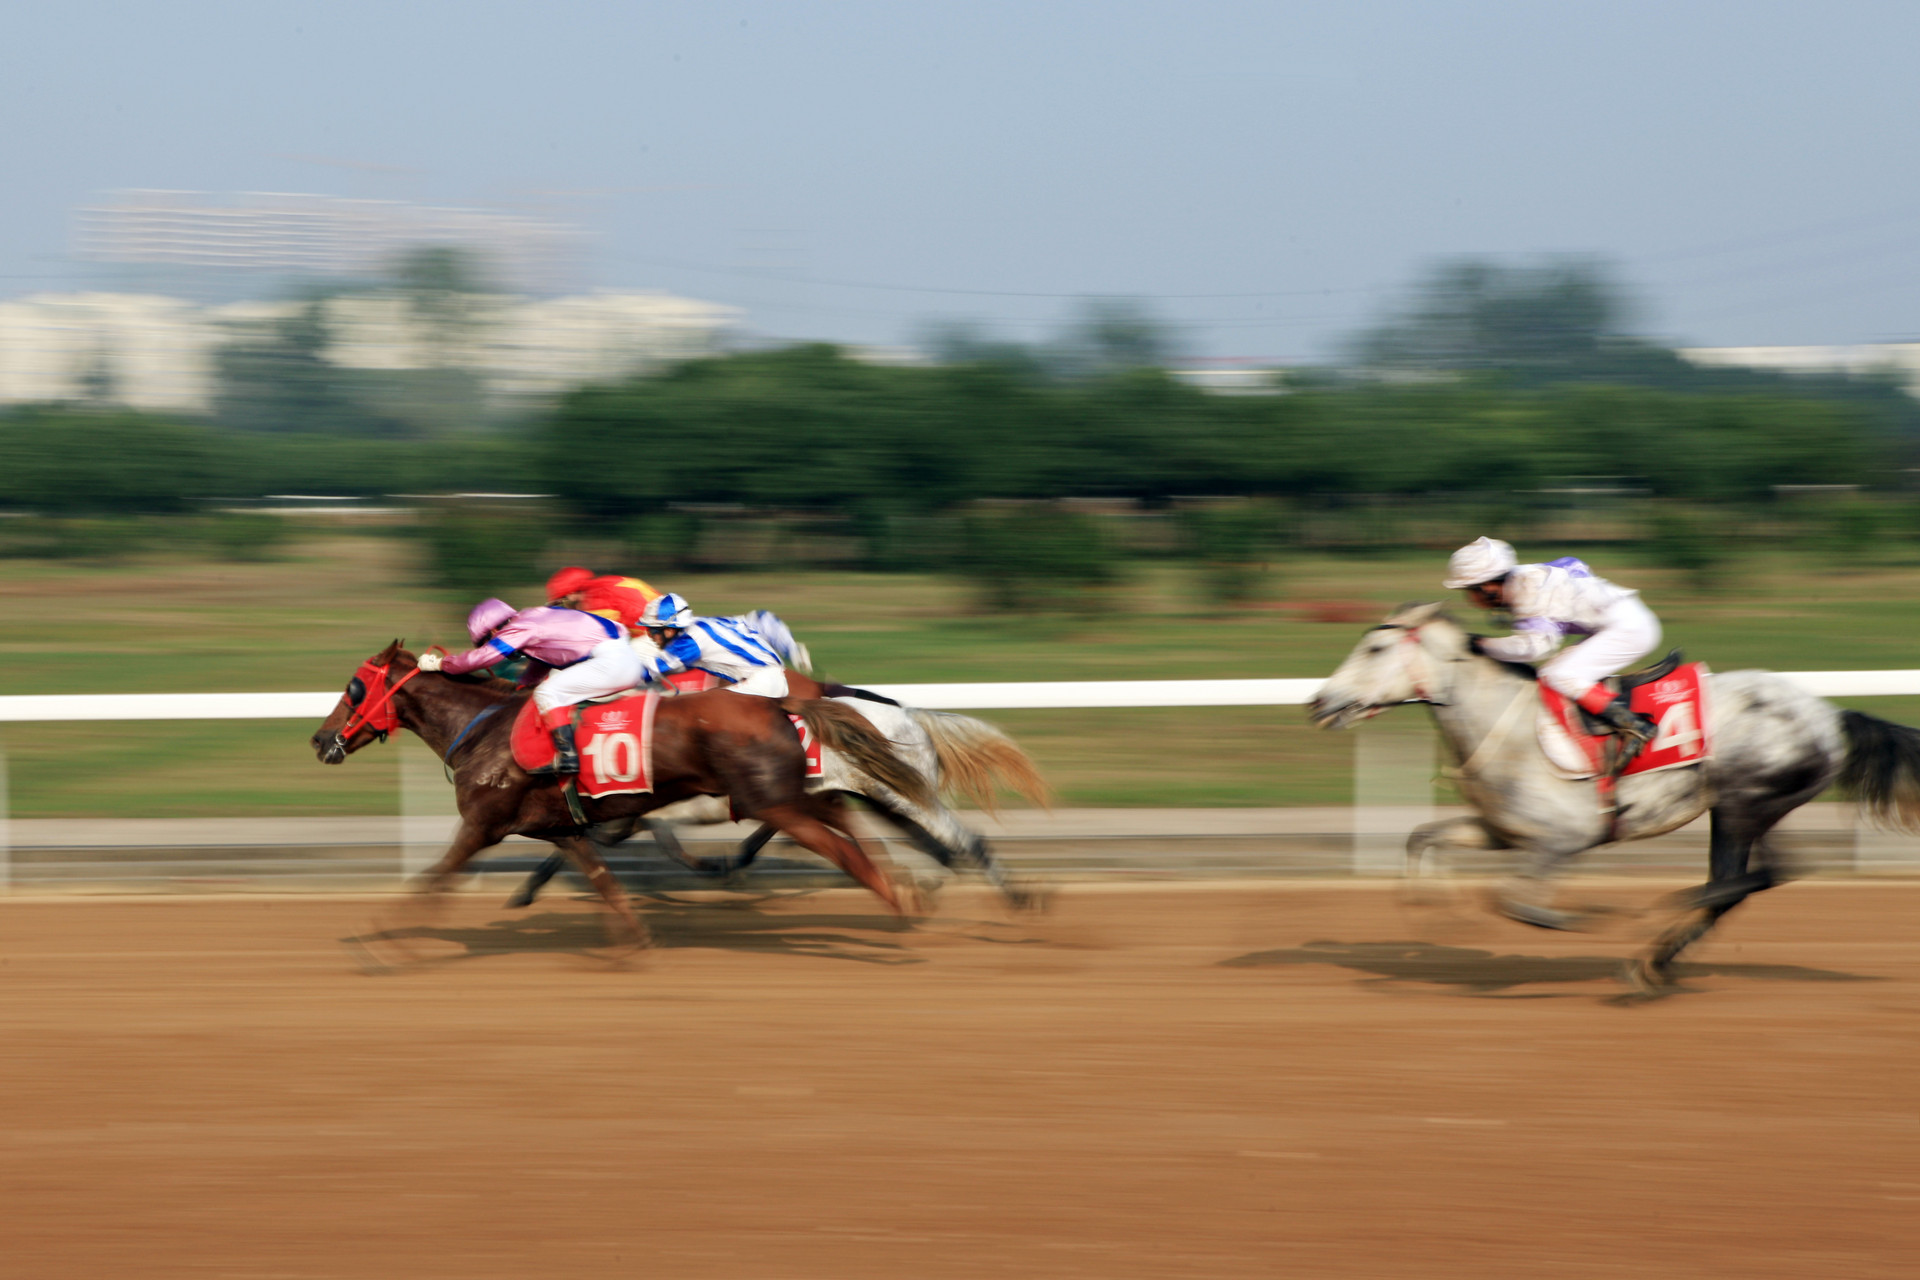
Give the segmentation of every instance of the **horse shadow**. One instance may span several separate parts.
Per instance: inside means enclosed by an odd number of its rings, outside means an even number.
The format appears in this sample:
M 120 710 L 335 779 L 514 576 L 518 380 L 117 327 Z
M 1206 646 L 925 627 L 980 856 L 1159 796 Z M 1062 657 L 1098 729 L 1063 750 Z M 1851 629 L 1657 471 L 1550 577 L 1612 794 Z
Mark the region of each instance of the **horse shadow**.
M 910 935 L 916 922 L 883 915 L 846 913 L 774 914 L 751 909 L 717 909 L 712 905 L 655 904 L 649 902 L 640 913 L 651 934 L 653 949 L 712 949 L 763 955 L 802 957 L 884 966 L 928 964 L 928 958 L 890 935 Z M 400 950 L 422 965 L 442 966 L 516 954 L 570 955 L 586 959 L 605 959 L 610 946 L 605 917 L 596 912 L 547 911 L 495 920 L 484 925 L 417 924 L 375 929 L 340 940 L 357 954 L 371 954 L 375 948 Z M 364 967 L 383 970 L 394 966 L 376 960 Z
M 1454 989 L 1463 994 L 1499 998 L 1551 998 L 1562 993 L 1503 994 L 1517 987 L 1544 984 L 1569 984 L 1617 980 L 1622 974 L 1622 958 L 1605 956 L 1550 956 L 1511 954 L 1418 941 L 1362 942 L 1313 941 L 1296 948 L 1254 952 L 1218 962 L 1222 967 L 1241 968 L 1299 965 L 1329 965 L 1374 975 L 1373 981 L 1384 983 L 1419 983 Z M 1675 966 L 1676 978 L 1727 976 L 1765 980 L 1836 983 L 1881 981 L 1877 977 L 1794 965 L 1705 962 L 1681 962 Z

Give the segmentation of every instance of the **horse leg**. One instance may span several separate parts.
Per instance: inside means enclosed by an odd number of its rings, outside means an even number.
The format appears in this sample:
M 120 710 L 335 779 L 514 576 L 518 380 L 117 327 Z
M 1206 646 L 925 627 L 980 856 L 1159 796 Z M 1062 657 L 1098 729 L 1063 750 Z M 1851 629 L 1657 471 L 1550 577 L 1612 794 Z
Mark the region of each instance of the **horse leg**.
M 1673 969 L 1680 955 L 1707 935 L 1721 918 L 1751 895 L 1774 886 L 1780 880 L 1760 838 L 1774 823 L 1757 824 L 1734 817 L 1723 805 L 1711 810 L 1710 829 L 1709 882 L 1679 896 L 1680 916 L 1656 937 L 1648 953 L 1628 965 L 1627 977 L 1630 984 L 1649 995 L 1666 991 L 1675 985 Z
M 742 872 L 754 862 L 762 850 L 778 833 L 777 828 L 763 821 L 740 845 L 733 856 L 727 857 L 697 859 L 696 871 L 703 875 L 715 878 L 729 878 Z
M 1406 875 L 1411 878 L 1425 878 L 1439 873 L 1434 857 L 1442 849 L 1495 850 L 1510 847 L 1478 817 L 1460 817 L 1427 823 L 1415 828 L 1409 835 L 1406 845 Z
M 799 804 L 776 804 L 754 813 L 755 818 L 774 827 L 803 847 L 826 859 L 882 899 L 896 915 L 905 916 L 908 911 L 896 887 L 857 842 Z
M 379 954 L 375 944 L 399 951 L 407 961 L 416 961 L 420 958 L 391 936 L 398 930 L 416 928 L 424 921 L 432 918 L 440 894 L 459 871 L 480 852 L 499 842 L 500 834 L 491 828 L 463 818 L 447 851 L 413 886 L 413 894 L 397 907 L 398 920 L 379 918 L 389 914 L 383 910 L 375 913 L 375 928 L 351 944 L 358 953 L 363 966 L 370 972 L 392 971 L 398 966 Z
M 1572 858 L 1593 844 L 1573 838 L 1556 843 L 1532 845 L 1527 865 L 1497 889 L 1494 896 L 1494 910 L 1507 918 L 1536 928 L 1578 932 L 1589 927 L 1587 914 L 1562 909 L 1552 905 L 1557 893 L 1557 879 Z
M 532 871 L 520 888 L 505 904 L 508 909 L 520 909 L 530 906 L 549 882 L 565 867 L 565 855 L 556 852 L 545 859 Z M 600 848 L 615 846 L 629 837 L 639 819 L 630 816 L 601 822 L 590 828 L 588 837 Z
M 1003 896 L 1008 905 L 1018 910 L 1037 910 L 1046 906 L 1047 892 L 1013 878 L 993 855 L 989 841 L 965 826 L 943 806 L 931 810 L 917 809 L 903 798 L 889 793 L 879 796 L 869 793 L 862 798 L 903 833 L 914 847 L 949 869 L 957 871 L 962 865 L 972 867 Z
M 1413 906 L 1447 905 L 1457 898 L 1457 893 L 1435 885 L 1450 869 L 1442 854 L 1446 850 L 1494 850 L 1508 848 L 1507 842 L 1477 817 L 1461 817 L 1430 822 L 1415 828 L 1408 836 L 1402 895 L 1404 901 Z
M 531 873 L 519 889 L 505 904 L 508 909 L 520 909 L 531 905 L 537 899 L 542 889 L 564 868 L 566 861 L 565 854 L 554 853 L 543 860 Z
M 610 940 L 616 944 L 639 948 L 651 946 L 651 939 L 647 927 L 632 908 L 624 889 L 620 886 L 591 840 L 579 835 L 554 837 L 552 842 L 570 857 L 613 914 L 609 928 Z

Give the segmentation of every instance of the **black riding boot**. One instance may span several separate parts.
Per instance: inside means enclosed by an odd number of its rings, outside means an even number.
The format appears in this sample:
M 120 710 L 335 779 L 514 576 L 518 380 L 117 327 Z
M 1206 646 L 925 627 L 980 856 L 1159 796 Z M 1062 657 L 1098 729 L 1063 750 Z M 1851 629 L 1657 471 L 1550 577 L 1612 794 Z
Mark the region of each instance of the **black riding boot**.
M 581 766 L 575 742 L 575 725 L 565 724 L 555 727 L 551 732 L 551 738 L 556 753 L 552 771 L 559 774 L 577 774 Z
M 1612 702 L 1597 717 L 1613 729 L 1621 738 L 1634 744 L 1637 750 L 1651 742 L 1658 732 L 1656 721 L 1645 715 L 1631 710 L 1627 699 L 1623 697 Z

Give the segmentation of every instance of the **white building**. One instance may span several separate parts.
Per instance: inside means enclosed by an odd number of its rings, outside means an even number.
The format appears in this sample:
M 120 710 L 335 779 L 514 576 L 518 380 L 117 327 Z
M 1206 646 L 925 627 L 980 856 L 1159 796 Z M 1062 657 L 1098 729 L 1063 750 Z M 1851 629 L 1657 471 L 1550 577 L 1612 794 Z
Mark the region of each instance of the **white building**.
M 154 410 L 191 413 L 205 410 L 210 400 L 214 350 L 226 336 L 219 324 L 201 309 L 177 299 L 144 295 L 80 293 L 38 295 L 0 303 L 0 403 L 72 400 L 99 394 L 101 398 Z
M 324 357 L 341 367 L 396 370 L 456 367 L 480 373 L 490 395 L 513 400 L 551 395 L 588 381 L 612 378 L 715 352 L 739 313 L 734 308 L 652 292 L 605 292 L 544 300 L 500 295 L 456 295 L 455 310 L 445 323 L 420 314 L 408 294 L 384 290 L 333 296 L 320 303 L 329 340 Z M 305 302 L 239 303 L 209 308 L 150 294 L 39 294 L 0 305 L 0 404 L 101 398 L 146 409 L 204 414 L 214 401 L 217 353 L 222 345 L 254 339 L 264 326 L 299 315 Z
M 401 254 L 420 246 L 451 247 L 470 253 L 496 284 L 511 291 L 541 294 L 563 293 L 577 277 L 586 237 L 579 227 L 490 210 L 422 206 L 401 202 L 287 193 L 246 193 L 224 196 L 204 192 L 137 190 L 113 193 L 103 204 L 76 210 L 75 249 L 80 257 L 99 262 L 204 273 L 238 272 L 303 279 L 326 278 L 374 279 L 386 273 Z
M 1894 375 L 1909 393 L 1920 397 L 1920 343 L 1908 342 L 1821 346 L 1762 346 L 1680 349 L 1678 354 L 1695 365 L 1754 368 L 1789 373 L 1835 373 L 1858 374 L 1885 372 Z

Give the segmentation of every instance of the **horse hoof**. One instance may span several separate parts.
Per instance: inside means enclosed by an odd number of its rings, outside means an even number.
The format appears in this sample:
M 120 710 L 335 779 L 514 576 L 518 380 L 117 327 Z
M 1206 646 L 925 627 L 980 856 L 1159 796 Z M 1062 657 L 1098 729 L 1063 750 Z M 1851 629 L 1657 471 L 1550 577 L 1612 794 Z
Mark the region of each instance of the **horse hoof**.
M 1051 910 L 1055 891 L 1050 886 L 1009 886 L 1002 889 L 1005 901 L 1011 909 L 1023 913 L 1037 915 L 1046 914 Z
M 1495 907 L 1500 914 L 1513 921 L 1541 929 L 1571 932 L 1582 932 L 1588 930 L 1589 922 L 1583 915 L 1535 904 L 1501 898 L 1496 900 Z
M 1622 977 L 1626 984 L 1638 995 L 1649 998 L 1657 998 L 1672 994 L 1680 988 L 1668 970 L 1655 964 L 1651 959 L 1644 957 L 1628 961 L 1624 967 Z

